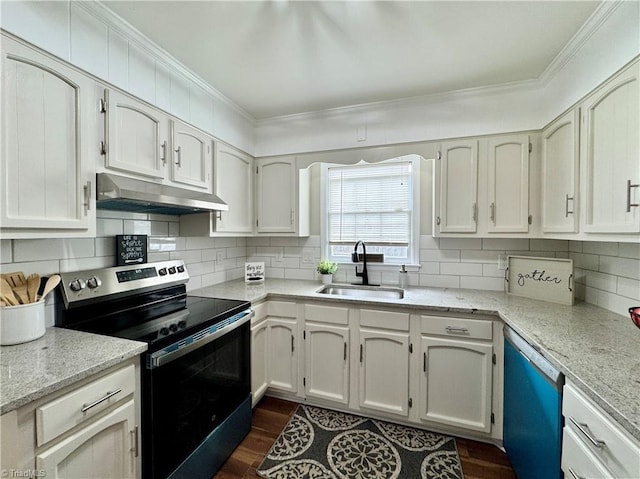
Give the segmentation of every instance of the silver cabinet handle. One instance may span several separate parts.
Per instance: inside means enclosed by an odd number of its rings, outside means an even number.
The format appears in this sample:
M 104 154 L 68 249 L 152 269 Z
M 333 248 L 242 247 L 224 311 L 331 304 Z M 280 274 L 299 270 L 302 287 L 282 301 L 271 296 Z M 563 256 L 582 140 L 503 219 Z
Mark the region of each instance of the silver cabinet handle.
M 167 142 L 165 139 L 161 145 L 162 152 L 161 159 L 163 166 L 166 165 L 166 154 Z
M 569 201 L 571 201 L 573 205 L 574 197 L 570 197 L 567 193 L 565 196 L 565 218 L 567 218 L 569 214 L 574 214 L 574 211 L 569 211 Z
M 92 184 L 90 180 L 88 181 L 87 181 L 83 187 L 84 201 L 84 205 L 87 211 L 91 209 Z
M 632 185 L 631 180 L 627 180 L 627 203 L 626 212 L 630 212 L 631 211 L 631 207 L 639 207 L 640 203 L 631 203 L 631 189 L 640 187 L 640 184 L 633 184 Z
M 492 202 L 490 205 L 490 219 L 493 224 L 495 224 L 495 203 Z
M 175 151 L 177 154 L 177 160 L 175 164 L 179 167 L 181 167 L 181 148 L 179 145 L 178 147 Z
M 118 389 L 115 391 L 111 392 L 107 392 L 106 395 L 99 399 L 89 404 L 86 404 L 82 406 L 81 412 L 85 412 L 90 409 L 98 405 L 123 391 L 121 390 L 123 389 Z
M 467 333 L 469 332 L 468 328 L 460 327 L 446 326 L 445 328 L 448 333 Z
M 574 425 L 589 441 L 595 447 L 599 449 L 603 448 L 607 444 L 605 442 L 597 439 L 593 437 L 593 435 L 589 432 L 587 423 L 578 423 L 573 417 L 569 417 L 570 422 L 574 424 Z
M 473 203 L 472 208 L 472 218 L 474 223 L 477 223 L 477 203 Z
M 343 353 L 343 360 L 346 361 L 347 359 L 347 344 L 348 343 L 344 342 Z
M 570 467 L 568 468 L 569 472 L 574 479 L 587 479 L 583 476 L 580 476 Z
M 129 450 L 134 453 L 134 457 L 138 457 L 139 453 L 139 446 L 138 433 L 139 429 L 137 425 L 130 432 L 132 435 L 132 448 Z

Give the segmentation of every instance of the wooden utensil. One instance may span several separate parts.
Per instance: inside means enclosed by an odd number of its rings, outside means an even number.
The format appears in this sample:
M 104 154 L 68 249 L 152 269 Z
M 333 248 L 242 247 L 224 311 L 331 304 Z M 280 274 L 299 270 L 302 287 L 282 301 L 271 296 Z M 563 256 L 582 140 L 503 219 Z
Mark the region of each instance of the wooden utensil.
M 5 278 L 11 287 L 15 287 L 26 283 L 26 278 L 23 272 L 15 272 L 2 274 L 2 277 Z
M 3 301 L 9 305 L 15 305 L 19 304 L 17 299 L 14 294 L 11 286 L 4 277 L 0 277 L 0 297 Z
M 47 281 L 44 288 L 43 292 L 40 298 L 40 300 L 44 300 L 47 295 L 60 283 L 61 278 L 59 275 L 55 274 L 51 276 L 50 276 Z
M 26 304 L 30 302 L 29 299 L 28 291 L 26 281 L 24 284 L 20 284 L 12 287 L 13 292 L 15 296 L 21 304 Z
M 27 277 L 27 289 L 29 298 L 29 302 L 37 302 L 37 296 L 38 290 L 40 286 L 40 277 L 37 273 L 33 273 Z

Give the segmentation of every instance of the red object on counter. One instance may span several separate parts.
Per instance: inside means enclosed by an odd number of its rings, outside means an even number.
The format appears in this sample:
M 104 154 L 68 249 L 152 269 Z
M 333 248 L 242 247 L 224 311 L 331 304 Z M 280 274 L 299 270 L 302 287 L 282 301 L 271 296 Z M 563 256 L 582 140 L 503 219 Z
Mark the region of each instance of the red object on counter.
M 635 325 L 639 328 L 640 328 L 640 306 L 635 306 L 637 307 L 633 307 L 629 308 L 629 312 L 631 317 L 631 319 Z

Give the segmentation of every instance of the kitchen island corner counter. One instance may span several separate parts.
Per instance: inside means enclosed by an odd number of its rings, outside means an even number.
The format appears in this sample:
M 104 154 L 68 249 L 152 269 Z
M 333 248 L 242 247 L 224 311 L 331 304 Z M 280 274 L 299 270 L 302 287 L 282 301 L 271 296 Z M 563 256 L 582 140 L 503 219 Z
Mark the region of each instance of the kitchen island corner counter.
M 266 299 L 284 299 L 306 301 L 324 301 L 360 305 L 396 306 L 408 309 L 467 314 L 484 314 L 497 315 L 575 383 L 634 437 L 640 441 L 640 405 L 637 400 L 640 395 L 640 332 L 628 318 L 583 302 L 568 306 L 509 295 L 503 292 L 491 291 L 413 287 L 406 288 L 404 299 L 361 299 L 323 295 L 317 292 L 323 286 L 317 281 L 268 279 L 262 284 L 247 284 L 242 280 L 235 280 L 192 291 L 193 295 L 248 300 L 255 304 Z
M 0 347 L 0 416 L 22 406 L 136 356 L 144 352 L 148 348 L 146 343 L 53 327 L 48 327 L 44 336 L 36 340 L 21 344 Z

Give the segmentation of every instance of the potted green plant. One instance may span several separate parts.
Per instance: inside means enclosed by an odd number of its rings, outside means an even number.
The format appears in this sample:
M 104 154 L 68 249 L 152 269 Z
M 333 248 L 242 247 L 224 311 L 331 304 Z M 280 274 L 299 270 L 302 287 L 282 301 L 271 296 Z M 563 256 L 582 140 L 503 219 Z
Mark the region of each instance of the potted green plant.
M 333 262 L 323 259 L 318 264 L 316 268 L 317 271 L 321 276 L 323 284 L 332 284 L 332 277 L 338 267 L 337 263 Z

